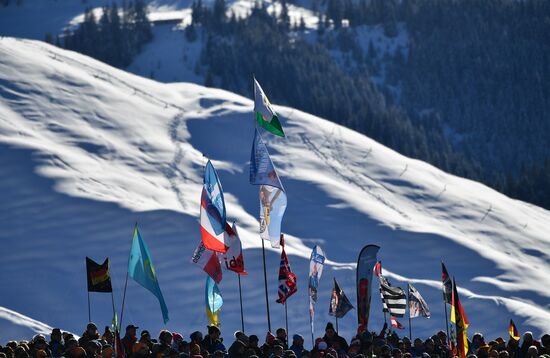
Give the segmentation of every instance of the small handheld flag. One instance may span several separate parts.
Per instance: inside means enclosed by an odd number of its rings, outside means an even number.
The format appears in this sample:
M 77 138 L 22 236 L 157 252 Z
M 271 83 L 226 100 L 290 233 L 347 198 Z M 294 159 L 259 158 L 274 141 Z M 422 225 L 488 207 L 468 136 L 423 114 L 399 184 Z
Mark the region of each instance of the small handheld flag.
M 510 319 L 509 328 L 509 334 L 510 338 L 516 341 L 519 341 L 521 337 L 520 338 L 520 334 L 514 323 L 512 319 Z
M 161 291 L 151 257 L 147 246 L 136 226 L 134 233 L 130 255 L 128 262 L 128 276 L 155 295 L 159 301 L 161 308 L 164 323 L 166 324 L 169 321 L 168 310 Z
M 109 260 L 107 257 L 104 262 L 104 263 L 100 265 L 88 257 L 86 257 L 87 280 L 88 292 L 112 292 L 112 287 L 110 274 L 109 267 Z
M 271 104 L 268 99 L 260 85 L 254 77 L 254 107 L 255 117 L 259 125 L 271 133 L 278 136 L 285 137 L 284 131 L 277 115 L 273 109 Z
M 393 315 L 390 315 L 390 319 L 391 325 L 393 328 L 400 329 L 404 329 L 405 327 L 398 321 L 397 320 Z

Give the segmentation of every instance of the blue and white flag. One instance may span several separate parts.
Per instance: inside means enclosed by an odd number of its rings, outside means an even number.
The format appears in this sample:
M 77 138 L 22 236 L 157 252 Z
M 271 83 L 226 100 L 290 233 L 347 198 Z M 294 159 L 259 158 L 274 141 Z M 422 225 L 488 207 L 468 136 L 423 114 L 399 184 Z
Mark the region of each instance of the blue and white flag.
M 213 251 L 225 253 L 228 247 L 227 243 L 225 242 L 226 212 L 222 188 L 216 172 L 211 162 L 208 160 L 204 174 L 204 182 L 201 196 L 200 217 L 200 222 L 201 236 L 204 246 L 208 249 Z
M 256 128 L 251 155 L 250 174 L 250 183 L 254 185 L 260 185 L 260 237 L 265 240 L 269 240 L 273 248 L 280 248 L 281 223 L 287 206 L 287 197 L 281 182 L 277 174 L 266 147 L 259 133 Z

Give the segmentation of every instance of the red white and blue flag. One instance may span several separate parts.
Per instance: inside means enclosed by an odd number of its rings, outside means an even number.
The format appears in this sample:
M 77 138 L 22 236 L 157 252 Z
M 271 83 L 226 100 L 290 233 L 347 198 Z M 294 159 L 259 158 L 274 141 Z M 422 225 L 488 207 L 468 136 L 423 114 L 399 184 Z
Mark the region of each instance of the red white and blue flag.
M 227 235 L 225 235 L 226 221 L 226 213 L 223 192 L 218 176 L 211 162 L 209 160 L 205 168 L 204 181 L 201 198 L 200 219 L 201 238 L 206 249 L 218 252 L 225 253 L 229 245 L 226 243 Z
M 296 276 L 291 270 L 286 253 L 284 247 L 284 236 L 285 235 L 281 234 L 280 239 L 280 244 L 282 247 L 282 251 L 281 255 L 279 275 L 278 280 L 279 280 L 278 293 L 279 298 L 275 301 L 278 303 L 284 304 L 288 298 L 292 295 L 297 292 L 297 281 Z

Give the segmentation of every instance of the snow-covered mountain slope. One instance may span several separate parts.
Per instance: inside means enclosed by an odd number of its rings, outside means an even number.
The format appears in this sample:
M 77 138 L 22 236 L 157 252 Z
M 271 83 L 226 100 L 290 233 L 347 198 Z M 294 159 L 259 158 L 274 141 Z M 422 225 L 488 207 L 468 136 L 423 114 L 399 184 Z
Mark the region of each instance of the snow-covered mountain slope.
M 0 265 L 3 307 L 80 334 L 88 321 L 84 257 L 111 258 L 116 307 L 120 307 L 132 230 L 136 220 L 150 249 L 171 316 L 166 328 L 185 333 L 205 328 L 204 295 L 205 273 L 188 262 L 199 239 L 198 214 L 204 156 L 211 158 L 221 177 L 229 218 L 238 222 L 249 276 L 243 278 L 245 331 L 263 336 L 266 326 L 260 239 L 258 235 L 258 189 L 248 184 L 248 164 L 253 134 L 252 101 L 228 92 L 187 83 L 163 84 L 123 72 L 86 57 L 35 41 L 1 38 L 0 43 L 0 211 L 2 254 Z M 354 266 L 359 250 L 368 243 L 381 245 L 380 257 L 393 284 L 405 286 L 407 281 L 414 282 L 432 308 L 432 319 L 413 319 L 413 335 L 423 337 L 445 327 L 440 285 L 440 260 L 444 260 L 461 289 L 463 304 L 471 324 L 470 332 L 483 331 L 489 337 L 505 336 L 509 318 L 513 318 L 521 330 L 533 330 L 536 336 L 550 329 L 550 240 L 546 229 L 550 224 L 550 212 L 506 197 L 483 185 L 447 174 L 427 164 L 403 156 L 358 133 L 291 108 L 277 107 L 288 135 L 286 139 L 264 136 L 288 193 L 288 207 L 283 224 L 293 270 L 297 272 L 299 292 L 289 300 L 290 331 L 310 336 L 307 309 L 307 276 L 310 248 L 319 243 L 330 258 L 321 281 L 315 334 L 320 335 L 326 322 L 332 277 L 336 277 L 350 298 L 355 301 Z M 129 282 L 123 325 L 132 322 L 157 332 L 163 325 L 156 298 L 134 282 Z M 227 271 L 220 286 L 226 302 L 220 315 L 225 335 L 241 327 L 236 276 Z M 284 308 L 275 302 L 280 252 L 269 249 L 267 256 L 270 299 L 273 328 L 284 326 Z M 92 294 L 92 319 L 101 327 L 111 321 L 111 297 L 107 294 Z M 355 330 L 356 313 L 352 310 L 340 323 L 341 334 L 350 337 Z M 373 330 L 382 327 L 381 302 L 374 296 L 371 317 Z M 9 325 L 0 327 L 0 342 L 20 333 Z

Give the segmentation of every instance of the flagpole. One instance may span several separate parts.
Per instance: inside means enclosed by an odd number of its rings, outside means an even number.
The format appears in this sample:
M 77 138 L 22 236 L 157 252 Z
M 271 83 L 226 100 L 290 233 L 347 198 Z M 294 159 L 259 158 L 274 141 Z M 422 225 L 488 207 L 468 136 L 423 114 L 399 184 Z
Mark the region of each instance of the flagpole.
M 289 333 L 288 328 L 288 320 L 287 305 L 287 301 L 286 299 L 284 304 L 285 312 L 285 326 L 287 334 L 287 338 Z
M 409 313 L 408 317 L 409 323 L 409 337 L 411 341 L 413 341 L 412 334 L 412 326 L 410 306 L 410 286 L 408 282 L 407 287 L 407 301 L 409 309 Z
M 442 302 L 444 303 L 445 313 L 446 326 L 447 336 L 447 343 L 451 342 L 450 341 L 449 328 L 448 317 L 447 308 L 445 300 Z
M 127 289 L 128 279 L 128 268 L 126 271 L 126 275 L 124 288 L 122 304 L 121 310 L 121 314 L 119 323 L 119 327 L 122 327 L 123 313 L 124 313 L 125 299 Z M 133 234 L 132 235 L 132 241 L 133 243 L 134 234 L 137 228 L 137 221 L 136 221 Z M 129 256 L 128 259 L 128 263 L 130 259 L 130 257 Z
M 339 330 L 338 325 L 338 317 L 335 316 L 336 330 L 337 335 Z
M 88 315 L 89 319 L 88 322 L 91 322 L 91 315 L 90 300 L 90 293 L 88 290 L 87 294 L 88 298 Z
M 239 291 L 240 301 L 241 319 L 241 326 L 243 334 L 245 332 L 244 325 L 244 318 L 243 309 L 242 294 L 240 274 L 238 273 L 237 272 L 238 280 Z
M 312 346 L 316 345 L 315 344 L 314 341 L 314 337 L 313 324 L 312 317 L 310 313 L 310 324 L 311 332 Z M 287 334 L 288 336 L 288 331 Z
M 266 266 L 265 250 L 265 246 L 264 241 L 266 240 L 261 239 L 262 243 L 263 264 L 264 279 L 265 293 L 266 305 L 267 313 L 268 331 L 271 332 L 270 312 L 269 308 L 268 291 L 267 281 Z

